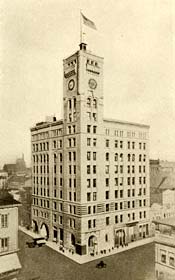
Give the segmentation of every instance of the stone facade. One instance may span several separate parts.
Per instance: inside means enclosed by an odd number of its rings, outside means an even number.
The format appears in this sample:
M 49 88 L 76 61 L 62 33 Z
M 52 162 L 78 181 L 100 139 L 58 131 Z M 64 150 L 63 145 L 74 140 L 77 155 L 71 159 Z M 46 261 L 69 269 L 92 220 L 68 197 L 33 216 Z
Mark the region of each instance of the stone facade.
M 149 126 L 121 121 L 104 119 L 103 112 L 103 58 L 86 51 L 86 44 L 82 43 L 78 52 L 63 61 L 63 120 L 58 121 L 54 118 L 50 119 L 31 128 L 32 146 L 33 203 L 32 210 L 32 226 L 35 231 L 40 231 L 48 238 L 62 244 L 68 248 L 74 248 L 78 254 L 95 254 L 103 250 L 110 250 L 116 246 L 123 246 L 140 238 L 146 238 L 149 234 Z

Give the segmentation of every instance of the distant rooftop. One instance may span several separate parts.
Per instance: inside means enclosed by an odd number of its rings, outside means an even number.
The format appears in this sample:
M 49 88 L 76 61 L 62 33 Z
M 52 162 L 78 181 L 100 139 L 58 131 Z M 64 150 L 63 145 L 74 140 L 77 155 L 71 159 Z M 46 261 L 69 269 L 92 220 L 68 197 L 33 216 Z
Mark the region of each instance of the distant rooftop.
M 104 118 L 103 120 L 106 122 L 112 122 L 119 123 L 123 124 L 136 126 L 149 128 L 150 126 L 145 124 L 135 123 L 127 121 L 118 120 L 114 119 Z
M 172 217 L 163 219 L 157 220 L 155 220 L 154 223 L 159 224 L 170 226 L 171 226 L 175 227 L 175 217 Z
M 0 190 L 0 207 L 3 206 L 15 205 L 19 205 L 20 203 L 14 199 L 12 195 L 6 190 Z

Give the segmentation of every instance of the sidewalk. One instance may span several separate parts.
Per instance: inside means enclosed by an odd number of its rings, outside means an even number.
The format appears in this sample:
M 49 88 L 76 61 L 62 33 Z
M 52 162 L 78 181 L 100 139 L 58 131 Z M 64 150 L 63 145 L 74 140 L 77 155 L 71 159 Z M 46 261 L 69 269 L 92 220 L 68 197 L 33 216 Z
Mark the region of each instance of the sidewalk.
M 75 253 L 73 255 L 68 249 L 64 249 L 64 252 L 62 252 L 59 248 L 59 244 L 57 244 L 54 242 L 48 241 L 46 242 L 46 246 L 47 246 L 61 254 L 65 256 L 79 264 L 83 264 L 92 261 L 109 256 L 135 248 L 139 246 L 141 246 L 145 245 L 154 241 L 154 237 L 150 237 L 148 238 L 136 241 L 132 243 L 129 243 L 127 247 L 113 248 L 115 249 L 105 254 L 98 253 L 100 254 L 93 256 L 89 255 L 85 255 L 81 256 Z M 26 234 L 33 238 L 39 237 L 39 235 L 23 227 L 19 226 L 19 230 L 20 230 Z

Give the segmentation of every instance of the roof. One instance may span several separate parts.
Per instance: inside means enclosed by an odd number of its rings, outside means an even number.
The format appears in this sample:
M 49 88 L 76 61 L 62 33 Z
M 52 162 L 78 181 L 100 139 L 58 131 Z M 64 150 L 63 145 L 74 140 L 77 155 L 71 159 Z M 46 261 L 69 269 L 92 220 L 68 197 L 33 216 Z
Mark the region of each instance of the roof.
M 127 125 L 131 125 L 141 127 L 149 128 L 150 126 L 149 125 L 136 123 L 131 122 L 127 121 L 123 121 L 119 120 L 111 119 L 104 118 L 103 120 L 106 122 L 113 122 L 122 124 Z
M 12 195 L 6 190 L 2 189 L 1 191 L 0 189 L 0 207 L 3 206 L 19 205 L 20 203 L 14 199 Z
M 21 265 L 17 255 L 16 253 L 12 253 L 14 254 L 9 254 L 1 256 L 0 257 L 0 275 L 4 273 L 6 273 L 17 270 L 21 269 Z
M 31 133 L 33 131 L 39 130 L 44 128 L 53 127 L 51 126 L 61 125 L 63 124 L 63 120 L 61 118 L 60 120 L 49 122 L 45 122 L 37 123 L 34 127 L 30 128 Z
M 169 217 L 171 218 L 167 218 L 153 221 L 154 223 L 159 224 L 171 226 L 175 227 L 175 217 Z

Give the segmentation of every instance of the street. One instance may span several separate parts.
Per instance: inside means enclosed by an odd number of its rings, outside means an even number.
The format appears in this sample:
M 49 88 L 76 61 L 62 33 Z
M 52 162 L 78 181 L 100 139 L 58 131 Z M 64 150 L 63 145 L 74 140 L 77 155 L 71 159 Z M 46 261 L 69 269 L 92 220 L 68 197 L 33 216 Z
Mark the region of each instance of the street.
M 109 280 L 113 279 L 118 280 L 154 280 L 154 245 L 153 243 L 146 245 L 118 254 L 97 260 L 81 265 L 78 264 L 58 253 L 46 246 L 40 247 L 30 248 L 29 249 L 25 242 L 29 242 L 33 239 L 19 230 L 19 251 L 18 255 L 22 265 L 22 269 L 19 276 L 19 280 L 77 280 L 86 280 Z M 102 259 L 107 264 L 106 268 L 96 268 L 96 266 Z

